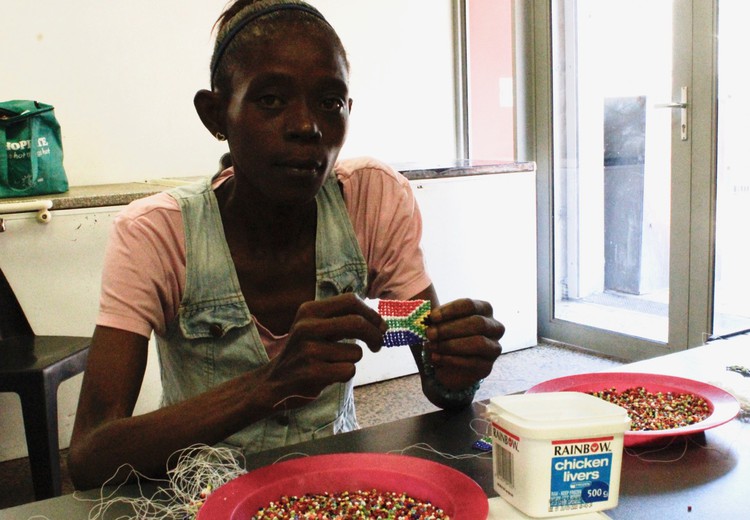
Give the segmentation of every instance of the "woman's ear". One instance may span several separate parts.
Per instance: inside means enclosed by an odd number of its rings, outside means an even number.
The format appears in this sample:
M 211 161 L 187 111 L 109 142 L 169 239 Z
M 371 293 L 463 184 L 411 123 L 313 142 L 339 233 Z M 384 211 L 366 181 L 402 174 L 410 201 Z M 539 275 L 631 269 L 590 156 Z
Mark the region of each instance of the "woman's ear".
M 194 105 L 201 120 L 204 125 L 213 136 L 221 135 L 225 136 L 226 132 L 222 115 L 220 96 L 214 91 L 204 89 L 197 92 L 194 97 Z

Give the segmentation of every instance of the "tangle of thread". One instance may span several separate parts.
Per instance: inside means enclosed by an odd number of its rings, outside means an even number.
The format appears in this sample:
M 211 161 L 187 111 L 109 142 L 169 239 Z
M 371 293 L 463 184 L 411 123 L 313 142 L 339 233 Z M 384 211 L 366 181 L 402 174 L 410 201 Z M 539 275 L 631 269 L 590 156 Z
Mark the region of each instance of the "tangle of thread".
M 133 512 L 133 516 L 120 518 L 128 518 L 140 520 L 182 520 L 194 518 L 208 496 L 220 486 L 246 473 L 244 469 L 244 459 L 239 451 L 229 448 L 198 445 L 191 446 L 172 455 L 167 465 L 177 455 L 177 464 L 167 471 L 167 479 L 149 479 L 128 465 L 121 466 L 113 477 L 102 486 L 98 504 L 91 509 L 89 520 L 101 519 L 111 507 L 118 503 L 129 505 Z M 120 488 L 130 482 L 131 478 L 135 478 L 139 493 L 136 497 L 116 496 Z M 130 469 L 125 480 L 105 495 L 104 489 L 113 482 L 122 469 Z M 158 490 L 150 496 L 145 496 L 141 483 L 142 479 L 159 485 Z

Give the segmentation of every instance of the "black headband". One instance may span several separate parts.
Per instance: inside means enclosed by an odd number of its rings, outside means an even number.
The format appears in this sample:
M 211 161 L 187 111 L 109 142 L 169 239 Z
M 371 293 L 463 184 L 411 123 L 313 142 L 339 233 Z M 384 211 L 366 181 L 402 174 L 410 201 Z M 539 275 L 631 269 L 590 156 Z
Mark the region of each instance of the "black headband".
M 318 10 L 307 4 L 287 2 L 265 7 L 249 13 L 230 30 L 228 31 L 214 51 L 211 67 L 211 72 L 210 79 L 212 87 L 215 75 L 222 57 L 230 43 L 239 32 L 251 22 L 261 17 L 276 11 L 289 10 L 296 10 L 305 12 L 318 18 L 328 24 L 327 20 L 324 17 Z

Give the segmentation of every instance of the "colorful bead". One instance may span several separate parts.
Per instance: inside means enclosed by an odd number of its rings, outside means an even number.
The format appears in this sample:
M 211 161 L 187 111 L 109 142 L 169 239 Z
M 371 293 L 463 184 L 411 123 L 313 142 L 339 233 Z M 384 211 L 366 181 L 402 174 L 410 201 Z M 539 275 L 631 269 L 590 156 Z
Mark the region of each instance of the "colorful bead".
M 488 452 L 492 451 L 492 437 L 483 437 L 475 442 L 472 446 L 473 449 L 484 452 Z

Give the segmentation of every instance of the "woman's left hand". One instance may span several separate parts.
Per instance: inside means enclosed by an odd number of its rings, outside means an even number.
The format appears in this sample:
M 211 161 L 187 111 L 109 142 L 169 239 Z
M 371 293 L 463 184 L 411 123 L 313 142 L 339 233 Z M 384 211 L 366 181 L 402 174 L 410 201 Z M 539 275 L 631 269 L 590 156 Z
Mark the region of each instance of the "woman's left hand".
M 424 346 L 427 361 L 434 367 L 435 377 L 447 390 L 462 390 L 470 387 L 490 374 L 494 363 L 502 351 L 499 341 L 505 331 L 505 326 L 494 318 L 492 307 L 488 302 L 469 299 L 459 299 L 433 309 L 430 315 L 428 327 L 426 333 L 428 340 Z

